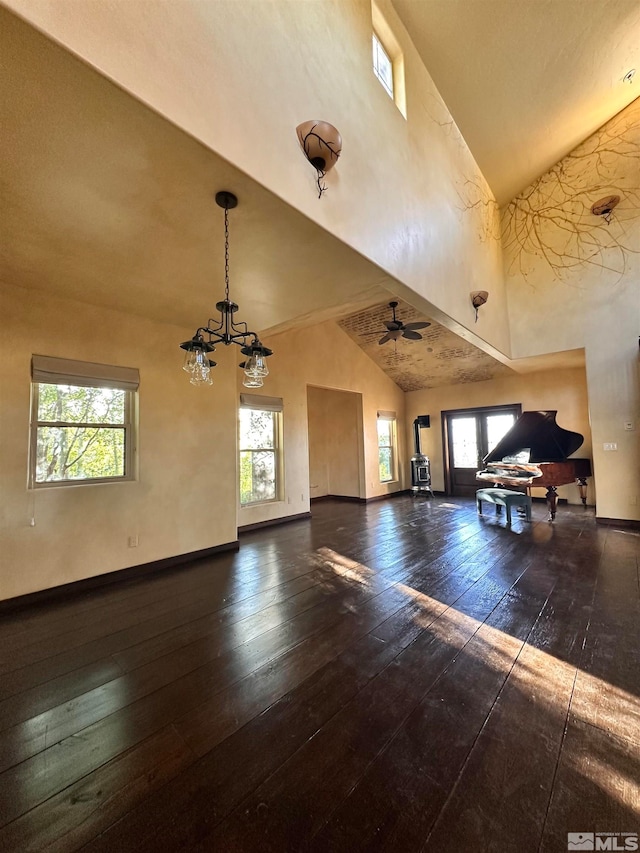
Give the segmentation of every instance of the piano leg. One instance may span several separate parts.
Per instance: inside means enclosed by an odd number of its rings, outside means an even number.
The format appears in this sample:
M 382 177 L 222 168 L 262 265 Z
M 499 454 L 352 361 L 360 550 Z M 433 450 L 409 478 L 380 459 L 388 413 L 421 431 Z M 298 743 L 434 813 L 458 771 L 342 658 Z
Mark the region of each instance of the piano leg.
M 577 483 L 582 504 L 586 507 L 587 493 L 587 482 L 586 478 L 582 477 L 583 478 L 577 478 Z
M 548 505 L 549 505 L 550 521 L 554 521 L 555 519 L 557 504 L 557 488 L 554 486 L 548 486 L 547 489 L 546 497 Z

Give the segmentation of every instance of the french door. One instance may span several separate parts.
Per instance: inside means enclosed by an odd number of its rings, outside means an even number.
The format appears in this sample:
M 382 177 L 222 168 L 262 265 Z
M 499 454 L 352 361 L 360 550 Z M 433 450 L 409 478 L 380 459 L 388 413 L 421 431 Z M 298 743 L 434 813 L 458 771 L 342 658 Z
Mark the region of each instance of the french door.
M 442 411 L 442 419 L 444 434 L 445 480 L 447 494 L 454 496 L 472 496 L 480 486 L 475 473 L 484 467 L 482 459 L 490 452 L 513 425 L 521 413 L 521 404 L 447 411 Z

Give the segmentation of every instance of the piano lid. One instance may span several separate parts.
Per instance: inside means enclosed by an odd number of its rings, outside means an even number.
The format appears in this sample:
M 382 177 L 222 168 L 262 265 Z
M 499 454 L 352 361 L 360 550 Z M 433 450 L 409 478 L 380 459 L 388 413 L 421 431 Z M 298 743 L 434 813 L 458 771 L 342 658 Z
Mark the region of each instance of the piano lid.
M 564 461 L 582 445 L 584 438 L 581 434 L 560 428 L 556 422 L 557 409 L 552 411 L 533 411 L 523 412 L 514 425 L 484 459 L 484 463 L 501 461 L 508 457 L 514 456 L 523 450 L 530 449 L 530 455 L 527 461 L 531 463 Z

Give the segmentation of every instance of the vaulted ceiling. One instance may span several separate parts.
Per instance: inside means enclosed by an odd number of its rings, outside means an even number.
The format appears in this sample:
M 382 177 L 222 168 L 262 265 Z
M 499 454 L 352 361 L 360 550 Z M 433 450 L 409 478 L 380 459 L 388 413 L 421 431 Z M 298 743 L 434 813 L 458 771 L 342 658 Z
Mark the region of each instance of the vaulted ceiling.
M 386 302 L 354 313 L 339 321 L 339 325 L 362 350 L 405 391 L 411 391 L 492 379 L 507 375 L 513 375 L 513 371 L 484 352 L 426 316 L 422 315 L 407 303 L 399 301 L 395 316 L 405 324 L 417 321 L 428 321 L 430 326 L 419 331 L 422 336 L 422 340 L 411 340 L 401 337 L 397 340 L 379 344 L 386 332 L 385 322 L 391 319 L 391 309 Z
M 500 205 L 507 202 L 640 95 L 640 2 L 636 0 L 391 0 Z M 630 69 L 638 69 L 630 83 L 623 80 Z
M 374 265 L 221 158 L 65 50 L 0 6 L 3 149 L 0 159 L 0 184 L 3 189 L 0 279 L 22 286 L 195 329 L 215 313 L 215 303 L 224 296 L 224 215 L 213 199 L 217 189 L 234 190 L 240 205 L 230 213 L 231 296 L 242 308 L 241 319 L 259 331 L 304 318 L 326 319 L 384 299 L 392 280 Z
M 372 264 L 37 31 L 0 7 L 0 22 L 3 35 L 3 116 L 5 149 L 0 166 L 3 189 L 2 275 L 14 284 L 189 327 L 206 321 L 219 297 L 223 264 L 222 213 L 213 202 L 214 189 L 229 187 L 239 194 L 240 206 L 231 214 L 231 295 L 242 306 L 242 319 L 258 330 L 280 330 L 299 324 L 343 317 L 342 328 L 405 390 L 492 378 L 509 369 L 433 321 L 419 347 L 408 341 L 378 346 L 376 336 L 363 333 L 381 328 L 396 283 Z M 569 132 L 558 116 L 560 95 L 566 112 L 567 95 L 556 85 L 545 103 L 537 67 L 548 48 L 539 41 L 547 30 L 544 14 L 550 0 L 417 0 L 394 0 L 476 156 L 498 192 L 520 187 L 607 117 L 602 110 L 587 110 Z M 607 45 L 618 35 L 625 66 L 634 54 L 622 24 L 633 24 L 629 0 L 617 0 L 610 17 L 594 14 Z M 501 79 L 517 54 L 521 58 L 520 85 Z M 568 73 L 569 57 L 563 66 L 556 54 L 561 38 L 555 34 L 550 49 L 557 73 Z M 542 138 L 519 136 L 521 126 L 530 128 L 544 114 Z M 403 304 L 402 319 L 419 319 L 413 307 Z M 527 26 L 509 11 L 512 4 L 526 13 Z M 556 27 L 569 23 L 557 9 L 553 17 Z M 625 104 L 612 96 L 607 109 L 615 111 Z M 562 365 L 562 358 L 540 363 L 539 368 Z M 636 80 L 623 91 L 625 99 L 638 89 Z M 573 6 L 573 0 L 553 0 L 553 7 Z M 459 27 L 458 39 L 448 37 L 456 20 Z M 570 93 L 579 84 L 571 77 L 566 84 Z M 551 126 L 554 143 L 543 147 Z M 286 243 L 286 254 L 273 250 Z M 527 94 L 536 89 L 535 104 Z

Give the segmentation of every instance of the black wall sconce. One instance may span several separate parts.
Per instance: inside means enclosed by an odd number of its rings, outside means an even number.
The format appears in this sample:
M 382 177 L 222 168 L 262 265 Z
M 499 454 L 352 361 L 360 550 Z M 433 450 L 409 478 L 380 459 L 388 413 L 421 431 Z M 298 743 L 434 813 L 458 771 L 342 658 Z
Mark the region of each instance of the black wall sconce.
M 472 305 L 475 310 L 475 322 L 477 322 L 478 316 L 478 309 L 488 301 L 489 292 L 482 290 L 484 291 L 474 291 L 470 293 Z

